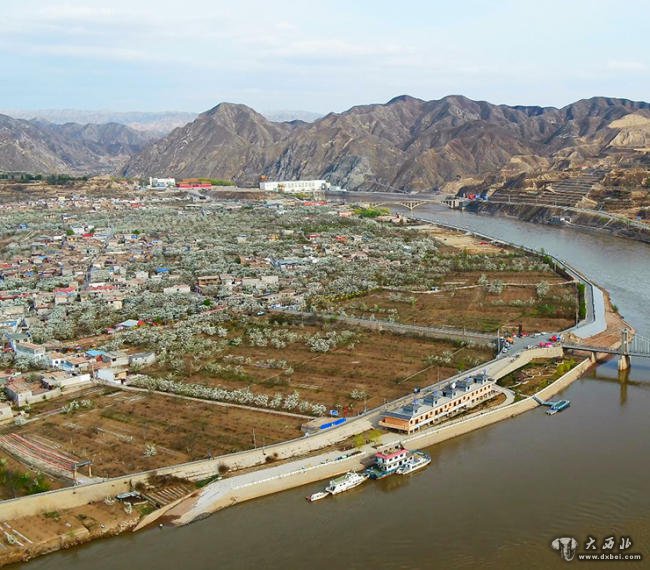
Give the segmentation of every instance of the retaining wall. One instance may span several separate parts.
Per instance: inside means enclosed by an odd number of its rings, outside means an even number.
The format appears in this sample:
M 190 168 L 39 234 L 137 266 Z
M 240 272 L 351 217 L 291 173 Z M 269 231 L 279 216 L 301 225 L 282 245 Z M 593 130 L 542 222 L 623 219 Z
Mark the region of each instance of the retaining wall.
M 278 458 L 289 457 L 296 453 L 296 445 L 285 442 L 268 448 L 248 451 L 221 457 L 157 469 L 152 471 L 111 479 L 107 481 L 83 485 L 0 502 L 0 521 L 52 511 L 73 508 L 130 490 L 139 482 L 145 482 L 153 475 L 168 475 L 195 480 L 209 477 L 218 472 L 219 465 L 224 464 L 234 469 L 257 465 L 264 462 L 273 449 L 278 449 Z M 219 499 L 213 511 L 232 504 L 328 478 L 349 470 L 363 467 L 360 461 L 367 457 L 367 453 L 350 458 L 263 480 L 258 484 L 250 484 L 233 490 Z M 481 412 L 475 416 L 403 439 L 405 446 L 415 449 L 429 446 L 514 416 L 534 408 L 538 405 L 531 397 L 492 411 Z M 587 359 L 535 395 L 545 400 L 572 383 L 593 363 Z M 350 424 L 334 431 L 300 439 L 304 446 L 304 452 L 311 451 L 323 445 L 322 439 L 334 436 L 343 439 L 363 428 L 370 428 L 369 422 L 363 418 L 368 425 L 354 427 Z M 562 356 L 561 347 L 528 350 L 525 358 L 520 357 L 496 375 L 502 377 L 535 358 Z
M 374 451 L 366 448 L 365 453 L 349 459 L 316 466 L 302 470 L 272 477 L 268 477 L 237 487 L 225 490 L 223 494 L 201 509 L 196 508 L 200 494 L 190 499 L 191 506 L 181 504 L 175 524 L 185 524 L 201 516 L 234 504 L 335 476 L 350 470 L 364 468 L 363 460 L 369 458 Z M 430 429 L 401 440 L 402 444 L 409 449 L 418 449 L 431 446 L 446 440 L 456 437 L 534 409 L 539 405 L 531 396 L 518 402 L 490 411 L 478 412 L 473 416 L 456 421 L 451 424 Z M 562 390 L 582 375 L 592 364 L 591 359 L 587 359 L 535 395 L 540 398 L 547 398 Z M 263 478 L 264 472 L 260 470 L 259 475 Z M 546 351 L 547 356 L 550 349 L 538 349 Z

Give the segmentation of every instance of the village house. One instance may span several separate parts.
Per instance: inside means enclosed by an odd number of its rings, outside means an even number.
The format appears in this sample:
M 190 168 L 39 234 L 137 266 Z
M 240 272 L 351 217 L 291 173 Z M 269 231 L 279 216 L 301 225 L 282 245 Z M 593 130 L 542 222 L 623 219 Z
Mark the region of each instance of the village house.
M 45 347 L 28 342 L 15 342 L 12 347 L 17 358 L 23 358 L 35 363 L 43 362 L 47 361 L 47 359 Z
M 129 365 L 129 356 L 126 352 L 115 350 L 117 351 L 104 352 L 100 357 L 102 361 L 112 367 L 125 366 Z
M 85 357 L 81 356 L 66 356 L 66 358 L 62 360 L 58 368 L 67 372 L 74 374 L 81 374 L 86 372 L 90 370 L 92 361 Z
M 61 368 L 62 364 L 66 359 L 66 355 L 56 351 L 51 351 L 47 354 L 49 361 L 49 366 L 52 368 Z
M 58 306 L 59 305 L 67 304 L 73 302 L 76 298 L 78 291 L 75 286 L 70 286 L 65 288 L 59 288 L 54 290 L 54 304 Z
M 97 379 L 107 382 L 124 384 L 128 376 L 128 372 L 125 368 L 115 367 L 108 366 L 97 370 L 95 375 Z
M 287 271 L 295 269 L 306 264 L 308 260 L 301 258 L 282 258 L 278 259 L 272 259 L 271 261 L 273 266 L 282 271 Z
M 34 307 L 38 315 L 43 315 L 47 314 L 51 311 L 54 306 L 54 293 L 46 292 L 38 292 L 34 294 Z
M 168 295 L 175 294 L 186 294 L 191 292 L 190 286 L 186 284 L 179 284 L 163 288 L 163 293 Z
M 7 396 L 16 406 L 21 407 L 29 404 L 34 398 L 33 390 L 36 386 L 36 389 L 41 388 L 40 385 L 35 385 L 26 381 L 23 377 L 17 377 L 9 380 L 5 385 L 4 389 Z M 46 390 L 42 389 L 40 390 L 44 392 Z
M 141 322 L 137 320 L 133 319 L 128 319 L 124 321 L 120 323 L 119 323 L 113 327 L 115 331 L 125 330 L 132 329 L 138 326 L 142 323 Z
M 0 422 L 2 423 L 13 420 L 13 411 L 10 405 L 6 403 L 2 402 L 0 405 Z
M 72 375 L 64 371 L 54 371 L 52 372 L 47 372 L 42 376 L 41 381 L 44 387 L 50 390 L 57 388 L 64 389 L 80 388 L 91 384 L 91 380 L 90 374 Z
M 265 290 L 277 286 L 279 281 L 279 277 L 275 275 L 271 275 L 269 276 L 263 276 L 260 278 L 248 278 L 246 277 L 242 278 L 241 283 L 242 287 L 256 289 L 261 290 Z
M 128 362 L 129 366 L 138 367 L 150 365 L 156 362 L 156 356 L 155 352 L 148 351 L 146 352 L 142 352 L 136 353 L 129 355 Z
M 197 285 L 200 287 L 217 286 L 221 284 L 221 277 L 218 275 L 208 275 L 204 276 L 197 276 Z
M 18 332 L 18 331 L 21 326 L 23 322 L 22 318 L 18 319 L 15 319 L 0 321 L 0 332 L 14 333 Z

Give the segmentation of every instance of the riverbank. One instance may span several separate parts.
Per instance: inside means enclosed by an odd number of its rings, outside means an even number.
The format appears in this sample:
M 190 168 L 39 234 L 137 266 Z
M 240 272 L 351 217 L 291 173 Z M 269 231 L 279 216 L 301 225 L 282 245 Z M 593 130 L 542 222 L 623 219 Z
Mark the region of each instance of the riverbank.
M 135 511 L 126 520 L 123 504 L 112 501 L 110 505 L 100 501 L 67 509 L 48 508 L 47 512 L 3 520 L 6 527 L 18 529 L 30 542 L 24 541 L 3 552 L 4 557 L 0 557 L 0 564 L 11 563 L 88 542 L 97 538 L 118 534 L 132 529 L 138 530 L 159 521 L 177 526 L 186 524 L 221 509 L 250 500 L 333 477 L 350 470 L 359 470 L 367 465 L 376 451 L 376 445 L 365 445 L 361 449 L 347 452 L 334 451 L 256 470 L 215 481 L 156 511 L 142 516 Z M 421 449 L 519 415 L 538 406 L 532 397 L 517 402 L 510 396 L 505 403 L 492 409 L 479 411 L 407 437 L 392 432 L 383 435 L 380 445 L 401 444 L 410 449 Z M 501 378 L 536 358 L 556 358 L 562 355 L 561 346 L 543 349 L 532 349 L 525 355 L 493 361 L 488 372 L 496 378 Z M 591 365 L 590 359 L 586 359 L 576 367 L 536 395 L 545 400 L 568 386 Z M 32 535 L 35 522 L 50 529 L 40 538 Z M 136 480 L 146 480 L 139 477 L 132 480 L 124 480 L 120 486 L 124 490 L 131 488 Z M 96 512 L 108 509 L 110 525 L 103 521 Z M 117 490 L 101 489 L 108 496 L 112 496 Z M 96 509 L 92 517 L 85 512 L 88 508 Z M 64 526 L 62 530 L 57 521 L 63 521 Z M 79 491 L 83 497 L 83 485 Z
M 90 503 L 77 508 L 58 511 L 49 511 L 41 514 L 22 517 L 8 521 L 4 521 L 2 531 L 9 545 L 0 550 L 0 566 L 26 561 L 56 551 L 76 547 L 94 540 L 118 535 L 134 528 L 141 517 L 141 513 L 135 509 L 130 510 L 122 503 L 113 500 L 105 502 Z
M 535 398 L 546 400 L 567 387 L 581 376 L 593 363 L 592 358 L 586 358 L 554 382 L 534 395 L 519 401 L 509 397 L 504 404 L 488 410 L 476 412 L 463 417 L 409 436 L 392 433 L 385 434 L 377 444 L 363 446 L 353 457 L 333 458 L 332 454 L 313 458 L 308 461 L 297 461 L 283 466 L 261 470 L 245 475 L 237 476 L 210 484 L 173 508 L 164 512 L 166 522 L 177 526 L 186 524 L 229 506 L 282 491 L 327 479 L 352 470 L 358 470 L 368 466 L 379 447 L 399 444 L 410 450 L 423 449 L 535 409 L 539 404 Z M 496 376 L 500 378 L 525 365 L 533 359 L 532 354 L 503 368 Z M 547 359 L 563 355 L 560 347 L 546 350 L 534 350 L 536 358 L 543 354 Z
M 567 208 L 526 204 L 515 204 L 484 202 L 477 202 L 466 210 L 479 215 L 486 215 L 513 218 L 524 222 L 547 225 L 556 225 L 555 219 L 568 218 L 572 221 L 564 225 L 573 229 L 609 234 L 650 244 L 650 227 L 644 224 L 623 218 L 602 215 L 596 212 L 590 212 L 573 208 Z
M 299 472 L 294 473 L 290 476 L 269 478 L 267 470 L 257 471 L 258 482 L 232 489 L 228 494 L 217 497 L 218 501 L 214 503 L 218 508 L 253 498 L 299 485 L 329 477 L 345 471 L 359 464 L 359 458 L 355 456 L 346 458 L 332 463 L 319 471 Z M 491 415 L 484 415 L 478 418 L 465 418 L 466 423 L 461 426 L 455 425 L 441 426 L 436 434 L 427 432 L 427 436 L 438 438 L 442 441 L 507 418 L 532 409 L 522 405 L 517 408 L 509 408 L 503 413 Z M 179 516 L 181 505 L 177 505 L 168 512 L 169 516 Z M 203 508 L 208 504 L 205 499 L 200 506 L 203 511 L 196 516 L 203 516 L 207 511 Z M 193 499 L 198 500 L 199 496 L 208 496 L 200 491 L 192 494 Z M 413 445 L 424 446 L 431 444 L 423 440 Z M 439 431 L 444 427 L 453 428 L 446 432 Z M 211 469 L 215 469 L 218 459 L 214 462 Z M 195 518 L 188 516 L 186 522 Z M 306 468 L 311 466 L 303 465 L 299 469 Z M 307 481 L 306 477 L 316 477 Z M 227 480 L 232 481 L 236 477 L 232 477 Z M 289 485 L 290 481 L 296 484 Z M 506 362 L 502 359 L 501 364 Z M 423 432 L 417 436 L 422 436 Z M 562 389 L 561 385 L 558 390 Z

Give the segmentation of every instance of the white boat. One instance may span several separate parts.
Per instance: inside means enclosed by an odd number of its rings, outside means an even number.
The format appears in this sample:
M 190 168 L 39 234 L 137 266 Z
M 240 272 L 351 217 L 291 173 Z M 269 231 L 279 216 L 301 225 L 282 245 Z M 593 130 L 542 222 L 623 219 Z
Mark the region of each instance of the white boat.
M 431 457 L 427 453 L 419 451 L 414 451 L 409 457 L 404 464 L 399 467 L 396 471 L 396 474 L 401 475 L 405 475 L 426 467 L 431 461 Z
M 310 502 L 314 502 L 329 496 L 329 493 L 324 491 L 320 491 L 315 493 L 306 498 Z
M 324 490 L 333 495 L 349 490 L 363 483 L 368 479 L 368 475 L 354 472 L 349 472 L 344 475 L 330 481 L 328 487 Z

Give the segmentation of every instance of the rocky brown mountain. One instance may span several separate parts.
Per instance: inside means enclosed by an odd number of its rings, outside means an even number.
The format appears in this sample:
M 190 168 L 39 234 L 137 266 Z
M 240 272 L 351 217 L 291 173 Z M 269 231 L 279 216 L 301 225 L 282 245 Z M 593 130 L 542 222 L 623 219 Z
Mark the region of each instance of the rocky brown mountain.
M 630 115 L 650 118 L 650 103 L 600 97 L 579 101 L 562 108 L 496 105 L 459 96 L 449 96 L 439 100 L 425 101 L 408 96 L 399 96 L 384 104 L 357 106 L 342 113 L 331 113 L 311 123 L 300 121 L 273 123 L 247 106 L 223 103 L 198 116 L 195 121 L 173 131 L 166 137 L 151 144 L 129 161 L 122 172 L 127 175 L 203 176 L 235 179 L 240 185 L 254 185 L 261 174 L 274 179 L 323 178 L 349 189 L 387 189 L 428 190 L 459 179 L 481 178 L 488 174 L 525 172 L 538 168 L 566 168 L 597 159 L 631 141 L 645 140 L 641 135 L 629 135 L 630 120 L 620 126 L 615 122 Z M 644 122 L 639 118 L 634 125 Z
M 0 170 L 36 173 L 57 173 L 90 174 L 113 171 L 122 165 L 132 155 L 142 150 L 151 139 L 149 135 L 141 133 L 123 125 L 115 123 L 81 125 L 74 123 L 60 125 L 41 120 L 30 120 L 14 119 L 5 115 L 0 115 Z

